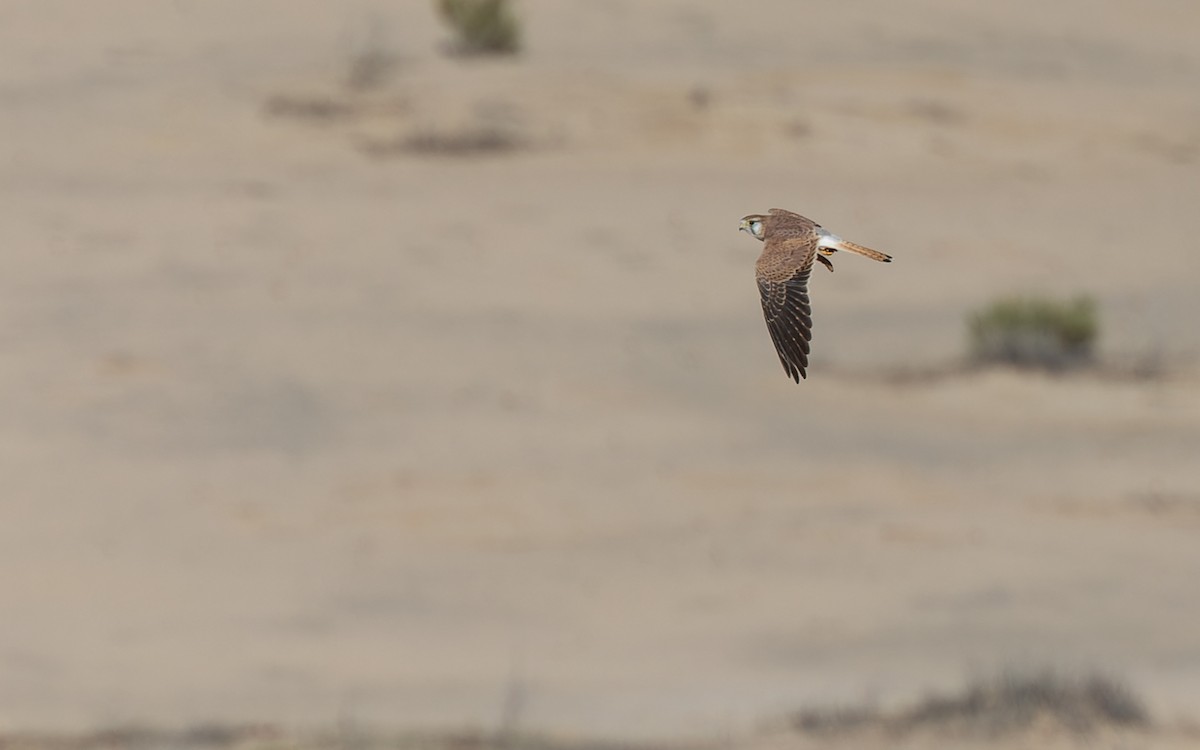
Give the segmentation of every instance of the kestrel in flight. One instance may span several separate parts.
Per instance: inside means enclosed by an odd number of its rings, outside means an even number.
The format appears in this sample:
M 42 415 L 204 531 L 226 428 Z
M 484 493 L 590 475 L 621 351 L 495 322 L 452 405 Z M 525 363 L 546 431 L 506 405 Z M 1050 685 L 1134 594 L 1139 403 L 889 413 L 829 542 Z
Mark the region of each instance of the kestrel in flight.
M 814 258 L 833 271 L 829 257 L 839 250 L 845 250 L 882 262 L 891 262 L 892 256 L 842 239 L 805 217 L 783 209 L 771 209 L 767 215 L 752 214 L 741 219 L 740 228 L 766 244 L 756 264 L 756 276 L 767 326 L 785 372 L 798 383 L 806 374 L 812 327 L 811 309 L 807 286 Z

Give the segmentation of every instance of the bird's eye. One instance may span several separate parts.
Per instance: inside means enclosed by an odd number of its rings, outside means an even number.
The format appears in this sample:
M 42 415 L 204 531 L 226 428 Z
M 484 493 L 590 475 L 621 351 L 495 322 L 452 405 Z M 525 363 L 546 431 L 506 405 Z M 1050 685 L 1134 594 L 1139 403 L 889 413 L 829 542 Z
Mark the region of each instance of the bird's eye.
M 752 234 L 757 235 L 755 236 L 761 235 L 762 229 L 762 221 L 755 221 L 751 223 L 750 227 Z

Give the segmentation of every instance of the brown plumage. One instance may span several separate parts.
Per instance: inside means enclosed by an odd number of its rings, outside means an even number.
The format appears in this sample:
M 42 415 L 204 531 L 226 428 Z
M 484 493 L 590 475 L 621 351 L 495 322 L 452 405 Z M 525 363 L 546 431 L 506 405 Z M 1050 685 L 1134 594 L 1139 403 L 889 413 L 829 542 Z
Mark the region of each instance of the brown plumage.
M 767 215 L 752 214 L 742 218 L 740 228 L 766 244 L 756 264 L 756 276 L 768 329 L 785 372 L 798 383 L 806 374 L 811 337 L 812 315 L 807 287 L 814 260 L 818 260 L 833 272 L 833 267 L 829 257 L 839 250 L 844 250 L 883 262 L 891 262 L 891 256 L 860 245 L 843 240 L 803 216 L 781 209 L 771 209 Z

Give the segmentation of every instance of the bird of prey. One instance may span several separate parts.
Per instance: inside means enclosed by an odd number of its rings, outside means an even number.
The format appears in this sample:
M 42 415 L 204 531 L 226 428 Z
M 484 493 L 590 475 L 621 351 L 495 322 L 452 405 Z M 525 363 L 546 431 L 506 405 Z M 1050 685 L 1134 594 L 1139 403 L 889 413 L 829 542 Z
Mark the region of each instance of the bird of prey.
M 891 256 L 838 237 L 806 217 L 781 209 L 770 209 L 767 215 L 751 214 L 741 219 L 740 228 L 766 244 L 756 264 L 756 276 L 767 326 L 785 372 L 798 383 L 806 374 L 812 327 L 811 309 L 807 285 L 815 258 L 833 272 L 833 265 L 828 258 L 841 249 L 883 262 L 891 262 Z

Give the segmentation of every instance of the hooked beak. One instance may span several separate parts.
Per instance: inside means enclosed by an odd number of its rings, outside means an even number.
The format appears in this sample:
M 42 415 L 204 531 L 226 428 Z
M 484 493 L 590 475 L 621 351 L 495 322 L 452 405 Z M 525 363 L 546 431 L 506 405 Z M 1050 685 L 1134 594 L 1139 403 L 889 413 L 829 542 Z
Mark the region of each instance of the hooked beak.
M 750 232 L 750 223 L 748 219 L 741 219 L 739 227 L 739 231 L 745 231 Z

